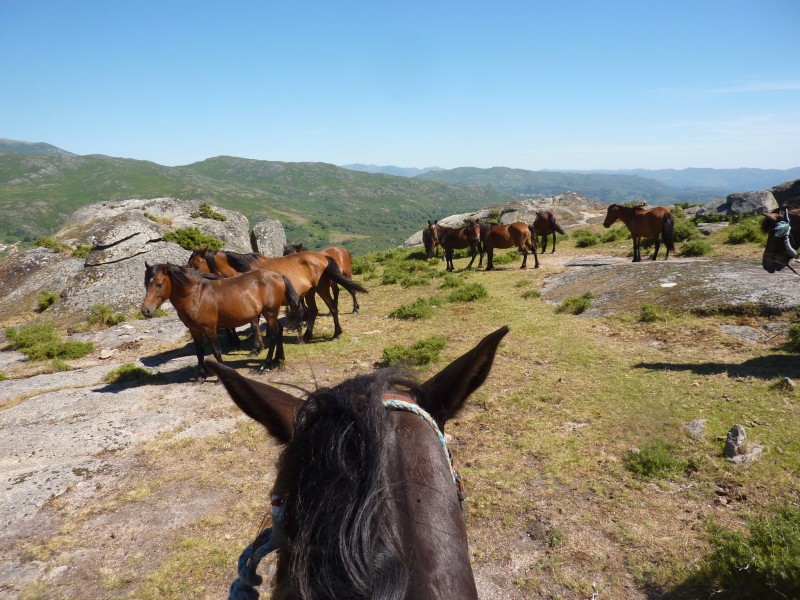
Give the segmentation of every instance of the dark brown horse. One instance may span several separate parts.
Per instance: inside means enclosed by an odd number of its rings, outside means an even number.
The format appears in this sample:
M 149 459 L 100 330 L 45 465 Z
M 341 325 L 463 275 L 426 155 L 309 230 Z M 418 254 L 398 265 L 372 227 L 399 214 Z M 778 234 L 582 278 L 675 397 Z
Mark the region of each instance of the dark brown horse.
M 762 267 L 770 273 L 773 273 L 787 267 L 794 271 L 790 264 L 791 260 L 798 258 L 797 250 L 800 245 L 800 209 L 789 210 L 784 208 L 765 215 L 762 224 L 762 231 L 769 234 L 762 258 Z
M 202 379 L 208 373 L 204 363 L 204 335 L 209 338 L 215 358 L 221 362 L 221 352 L 217 335 L 217 328 L 233 328 L 253 322 L 261 315 L 266 321 L 268 341 L 268 352 L 261 370 L 271 368 L 285 359 L 282 333 L 283 327 L 277 318 L 282 304 L 288 304 L 287 329 L 300 329 L 304 311 L 298 295 L 287 277 L 271 271 L 257 270 L 236 277 L 210 279 L 189 268 L 171 264 L 158 264 L 151 266 L 146 263 L 145 282 L 146 294 L 140 309 L 145 318 L 154 316 L 158 307 L 168 298 L 191 334 L 195 344 L 198 361 L 198 378 Z M 258 327 L 253 330 L 257 347 L 263 348 Z
M 507 225 L 479 223 L 480 239 L 483 249 L 487 255 L 487 271 L 494 269 L 493 256 L 495 249 L 504 249 L 515 247 L 523 254 L 523 260 L 520 269 L 526 269 L 528 250 L 533 253 L 535 261 L 535 268 L 539 268 L 540 264 L 538 259 L 536 238 L 527 223 L 519 221 Z
M 566 232 L 557 224 L 555 214 L 549 211 L 537 211 L 533 225 L 531 225 L 532 233 L 536 236 L 541 236 L 541 252 L 546 252 L 548 237 L 552 233 L 552 248 L 551 253 L 554 253 L 556 248 L 556 234 L 563 234 Z
M 439 245 L 438 239 L 434 227 L 434 223 L 428 220 L 428 225 L 422 230 L 422 238 L 427 258 L 430 259 L 436 257 L 436 251 Z
M 606 218 L 602 226 L 609 228 L 617 219 L 621 220 L 628 228 L 633 238 L 634 254 L 633 262 L 641 262 L 641 238 L 655 239 L 655 251 L 650 260 L 656 260 L 662 240 L 666 248 L 666 255 L 664 260 L 668 259 L 670 251 L 674 252 L 674 217 L 668 208 L 658 206 L 648 210 L 641 207 L 631 207 L 615 204 L 608 206 Z
M 349 279 L 352 279 L 352 256 L 346 248 L 339 246 L 332 246 L 320 250 L 319 253 L 334 259 L 339 267 L 342 275 Z M 289 244 L 283 245 L 283 256 L 291 255 L 302 252 L 309 252 L 301 243 Z M 334 302 L 338 308 L 339 285 L 331 280 L 329 285 Z M 355 290 L 348 290 L 352 298 L 353 304 L 353 313 L 358 313 L 360 308 L 357 299 Z
M 274 271 L 288 277 L 300 297 L 305 299 L 307 309 L 307 328 L 303 337 L 307 342 L 312 338 L 314 325 L 318 312 L 314 296 L 318 294 L 329 309 L 335 325 L 333 339 L 337 339 L 342 332 L 337 309 L 330 292 L 330 282 L 335 282 L 349 291 L 353 290 L 363 293 L 368 293 L 362 286 L 343 276 L 335 260 L 316 252 L 307 252 L 275 258 L 271 258 L 259 253 L 242 254 L 228 251 L 216 251 L 205 249 L 197 249 L 190 255 L 187 265 L 204 273 L 215 273 L 225 278 L 257 269 L 265 269 Z
M 454 250 L 468 248 L 470 249 L 471 259 L 466 269 L 471 268 L 478 251 L 478 246 L 480 242 L 480 228 L 477 221 L 468 221 L 467 225 L 457 228 L 448 227 L 440 224 L 434 220 L 432 227 L 437 243 L 444 249 L 446 262 L 446 268 L 449 272 L 454 270 L 453 259 Z
M 278 550 L 273 599 L 307 600 L 325 598 L 416 600 L 476 600 L 478 596 L 470 562 L 465 522 L 457 476 L 443 437 L 444 426 L 463 406 L 468 396 L 484 382 L 491 368 L 499 342 L 509 330 L 503 326 L 425 383 L 419 384 L 392 368 L 348 380 L 334 388 L 319 389 L 303 400 L 264 383 L 245 378 L 233 370 L 209 360 L 208 367 L 218 375 L 236 404 L 249 416 L 262 424 L 273 438 L 284 445 L 271 495 L 272 527 L 263 531 L 239 559 L 239 577 L 231 588 L 230 598 L 255 598 L 262 578 L 256 571 L 259 562 L 269 551 Z

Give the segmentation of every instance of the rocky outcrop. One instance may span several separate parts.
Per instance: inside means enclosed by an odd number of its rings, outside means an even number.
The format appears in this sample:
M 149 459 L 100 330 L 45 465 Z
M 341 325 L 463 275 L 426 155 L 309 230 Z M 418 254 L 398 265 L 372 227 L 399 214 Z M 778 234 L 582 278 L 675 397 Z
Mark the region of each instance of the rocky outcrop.
M 92 247 L 85 260 L 43 248 L 37 248 L 16 254 L 0 261 L 0 321 L 11 322 L 33 316 L 39 294 L 45 292 L 59 294 L 59 299 L 41 315 L 65 325 L 86 320 L 91 306 L 102 303 L 117 312 L 130 313 L 137 311 L 144 295 L 143 281 L 146 260 L 150 264 L 168 262 L 183 264 L 190 253 L 176 244 L 164 241 L 164 235 L 171 230 L 193 227 L 222 241 L 224 248 L 242 252 L 251 252 L 249 224 L 246 217 L 236 212 L 212 206 L 213 218 L 200 216 L 200 201 L 180 201 L 171 197 L 147 200 L 134 199 L 121 202 L 107 202 L 84 207 L 75 212 L 54 238 L 59 242 L 73 248 L 80 246 Z M 272 221 L 268 232 L 262 233 L 263 243 L 281 248 L 286 237 L 279 222 Z
M 252 251 L 261 253 L 270 257 L 278 257 L 283 255 L 283 248 L 286 243 L 286 238 L 284 229 L 280 221 L 276 220 L 267 220 L 257 223 L 253 228 L 250 240 Z
M 788 182 L 779 185 L 772 188 L 772 192 L 775 199 L 779 206 L 788 206 L 792 208 L 800 208 L 800 179 Z
M 712 202 L 697 210 L 696 214 L 701 216 L 706 215 L 725 217 L 734 215 L 763 214 L 769 212 L 781 206 L 788 205 L 794 208 L 800 207 L 800 180 L 795 180 L 764 190 L 729 194 L 726 199 Z

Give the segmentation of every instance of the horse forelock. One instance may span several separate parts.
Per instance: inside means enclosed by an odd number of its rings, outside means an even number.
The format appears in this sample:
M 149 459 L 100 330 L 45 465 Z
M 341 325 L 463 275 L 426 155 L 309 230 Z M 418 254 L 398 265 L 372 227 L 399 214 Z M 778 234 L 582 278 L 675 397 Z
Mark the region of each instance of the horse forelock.
M 391 467 L 390 448 L 394 439 L 381 398 L 386 390 L 397 385 L 411 385 L 396 370 L 383 370 L 371 375 L 356 377 L 334 388 L 321 389 L 311 394 L 296 416 L 294 436 L 281 454 L 274 493 L 284 496 L 286 544 L 278 559 L 289 562 L 286 581 L 276 582 L 279 588 L 290 589 L 303 598 L 404 598 L 408 581 L 407 559 L 404 554 L 396 506 L 391 497 L 387 473 Z

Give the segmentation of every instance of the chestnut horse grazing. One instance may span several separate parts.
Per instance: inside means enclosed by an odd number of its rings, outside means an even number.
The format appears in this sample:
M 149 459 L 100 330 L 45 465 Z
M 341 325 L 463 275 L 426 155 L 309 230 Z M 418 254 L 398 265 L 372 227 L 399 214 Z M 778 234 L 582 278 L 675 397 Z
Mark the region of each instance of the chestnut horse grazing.
M 287 277 L 271 271 L 258 270 L 230 278 L 208 278 L 190 269 L 169 263 L 152 265 L 146 263 L 145 281 L 146 295 L 141 306 L 141 313 L 146 317 L 152 317 L 163 302 L 169 299 L 181 320 L 189 329 L 195 344 L 198 361 L 198 380 L 208 374 L 204 361 L 204 335 L 209 338 L 215 358 L 221 362 L 221 353 L 217 333 L 217 328 L 233 328 L 253 322 L 261 315 L 266 321 L 268 341 L 268 353 L 261 370 L 272 368 L 285 359 L 282 334 L 283 327 L 278 320 L 278 314 L 283 304 L 288 304 L 287 329 L 300 329 L 304 311 L 298 295 Z M 263 347 L 257 325 L 253 330 L 258 352 Z
M 564 234 L 565 232 L 557 223 L 554 213 L 547 211 L 537 211 L 533 225 L 531 225 L 532 233 L 536 236 L 542 236 L 542 242 L 541 251 L 546 252 L 548 237 L 552 233 L 553 240 L 551 253 L 554 253 L 556 248 L 556 234 Z
M 329 309 L 335 325 L 333 339 L 337 339 L 342 332 L 337 309 L 330 292 L 330 282 L 335 282 L 349 291 L 353 290 L 363 293 L 368 293 L 364 287 L 344 276 L 333 258 L 314 252 L 307 252 L 276 258 L 271 258 L 259 253 L 242 254 L 228 251 L 216 251 L 205 249 L 196 249 L 189 257 L 187 266 L 203 273 L 214 273 L 226 278 L 257 269 L 265 269 L 277 272 L 288 277 L 300 297 L 305 299 L 307 310 L 307 328 L 303 337 L 307 342 L 312 338 L 314 325 L 318 312 L 314 296 L 318 294 Z
M 478 598 L 470 560 L 459 480 L 446 445 L 443 429 L 489 374 L 499 342 L 509 330 L 503 326 L 422 385 L 392 367 L 350 379 L 334 387 L 319 389 L 303 400 L 264 383 L 245 378 L 233 370 L 208 360 L 208 367 L 217 374 L 239 409 L 263 425 L 273 438 L 284 445 L 271 495 L 272 527 L 261 532 L 239 558 L 239 577 L 231 587 L 229 598 L 258 598 L 256 587 L 262 583 L 257 564 L 269 551 L 278 550 L 272 599 L 304 600 L 343 598 L 351 600 L 474 600 Z
M 633 238 L 634 254 L 633 262 L 641 262 L 641 238 L 655 239 L 655 251 L 650 260 L 656 260 L 662 239 L 666 248 L 666 255 L 664 260 L 668 259 L 670 251 L 674 252 L 674 217 L 668 208 L 658 206 L 648 210 L 641 207 L 629 207 L 611 203 L 607 210 L 607 215 L 603 224 L 604 228 L 609 228 L 617 219 L 621 220 L 628 228 Z
M 352 280 L 352 256 L 346 248 L 338 246 L 332 246 L 320 250 L 319 253 L 332 258 L 337 264 L 343 276 Z M 294 244 L 288 244 L 283 246 L 283 256 L 310 251 L 304 247 L 302 243 L 296 243 Z M 338 308 L 339 287 L 335 282 L 331 281 L 329 285 L 334 302 Z M 353 313 L 357 314 L 360 308 L 356 296 L 355 290 L 348 290 L 352 298 L 353 304 Z
M 438 248 L 439 244 L 434 228 L 434 224 L 428 219 L 428 225 L 422 230 L 422 238 L 427 258 L 432 260 L 436 255 L 436 249 Z
M 480 242 L 480 228 L 477 221 L 469 221 L 464 227 L 454 228 L 438 224 L 435 220 L 431 226 L 433 230 L 436 241 L 444 249 L 446 262 L 446 270 L 450 271 L 454 271 L 453 258 L 454 249 L 459 249 L 470 248 L 471 260 L 465 269 L 470 269 L 477 254 L 478 246 Z
M 526 269 L 528 250 L 533 253 L 535 261 L 535 268 L 539 268 L 540 264 L 538 259 L 536 238 L 528 224 L 520 221 L 506 225 L 479 223 L 480 237 L 483 248 L 487 255 L 487 271 L 494 269 L 493 259 L 494 249 L 506 249 L 516 246 L 523 255 L 523 259 L 520 269 Z
M 790 264 L 791 260 L 798 258 L 798 247 L 800 247 L 800 209 L 792 209 L 783 208 L 779 211 L 765 214 L 761 227 L 763 232 L 768 233 L 768 238 L 762 258 L 762 267 L 771 274 L 786 267 L 794 271 Z

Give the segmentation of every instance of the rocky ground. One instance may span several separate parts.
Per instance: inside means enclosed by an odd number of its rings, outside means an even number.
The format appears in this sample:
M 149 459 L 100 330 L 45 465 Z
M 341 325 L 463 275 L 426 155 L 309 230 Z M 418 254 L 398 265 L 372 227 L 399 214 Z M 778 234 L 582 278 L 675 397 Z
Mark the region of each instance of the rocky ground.
M 35 581 L 42 592 L 39 597 L 59 597 L 76 593 L 87 598 L 105 597 L 103 582 L 85 579 L 81 567 L 112 558 L 121 566 L 134 554 L 146 554 L 180 527 L 204 517 L 219 502 L 231 502 L 230 494 L 208 486 L 162 486 L 136 507 L 82 517 L 81 524 L 97 542 L 67 550 L 68 560 L 44 542 L 31 545 L 30 541 L 54 539 L 84 507 L 112 501 L 116 484 L 134 472 L 149 468 L 142 460 L 141 447 L 159 439 L 203 438 L 231 430 L 241 421 L 222 387 L 214 383 L 188 383 L 197 362 L 184 326 L 173 316 L 151 320 L 124 323 L 108 330 L 79 335 L 94 342 L 96 350 L 68 372 L 34 374 L 22 355 L 0 351 L 0 370 L 10 378 L 0 382 L 0 589 L 0 598 L 15 598 Z M 565 271 L 549 278 L 543 290 L 544 299 L 554 303 L 588 288 L 596 294 L 592 314 L 606 314 L 650 302 L 678 308 L 765 305 L 783 309 L 798 307 L 798 279 L 790 273 L 765 277 L 758 262 L 711 259 L 683 260 L 634 264 L 625 259 L 596 256 L 561 259 L 558 254 L 546 256 L 549 262 L 561 261 Z M 114 368 L 133 361 L 161 375 L 156 384 L 135 386 L 104 383 L 104 376 Z M 475 569 L 483 598 L 512 598 L 513 585 L 489 567 Z M 312 380 L 294 382 L 305 386 L 341 379 L 341 374 L 326 373 L 321 363 Z M 728 333 L 745 339 L 767 334 L 742 328 Z M 175 482 L 180 480 L 180 465 L 173 465 Z M 208 596 L 220 596 L 224 590 L 217 590 Z

